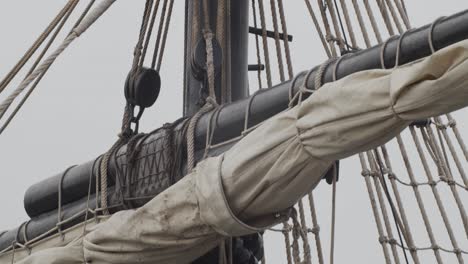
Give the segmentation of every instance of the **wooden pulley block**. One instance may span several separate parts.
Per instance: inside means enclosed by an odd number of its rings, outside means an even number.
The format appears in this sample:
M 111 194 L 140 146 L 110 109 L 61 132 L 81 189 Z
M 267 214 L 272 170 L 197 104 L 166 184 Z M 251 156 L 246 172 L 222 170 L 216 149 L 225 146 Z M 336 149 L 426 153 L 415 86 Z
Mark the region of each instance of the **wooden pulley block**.
M 207 70 L 207 66 L 206 64 L 207 60 L 206 43 L 204 39 L 200 39 L 197 43 L 193 53 L 192 54 L 192 72 L 195 78 L 201 80 L 204 78 Z M 219 73 L 221 68 L 222 62 L 222 49 L 220 45 L 214 37 L 212 40 L 213 54 L 213 62 L 214 66 L 215 74 Z
M 151 68 L 142 67 L 133 74 L 130 72 L 126 79 L 125 88 L 125 96 L 128 103 L 132 105 L 137 106 L 144 108 L 147 108 L 153 105 L 156 101 L 160 93 L 161 81 L 159 73 L 155 70 Z

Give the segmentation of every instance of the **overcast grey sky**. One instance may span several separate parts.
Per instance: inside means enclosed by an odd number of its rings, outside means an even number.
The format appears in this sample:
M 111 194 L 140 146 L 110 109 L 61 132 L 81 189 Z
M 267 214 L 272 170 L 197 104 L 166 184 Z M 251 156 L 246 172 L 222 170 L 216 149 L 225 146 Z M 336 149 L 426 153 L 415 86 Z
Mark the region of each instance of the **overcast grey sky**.
M 23 194 L 31 184 L 62 171 L 69 166 L 89 160 L 106 151 L 117 138 L 124 103 L 123 90 L 124 81 L 131 65 L 133 48 L 136 42 L 144 0 L 119 0 L 101 19 L 60 57 L 43 80 L 36 91 L 0 139 L 0 230 L 13 228 L 27 219 L 23 206 Z M 384 263 L 375 225 L 357 158 L 353 157 L 343 161 L 338 189 L 336 263 Z M 4 76 L 19 59 L 66 1 L 52 0 L 35 1 L 29 0 L 2 0 L 0 6 L 0 78 Z M 175 5 L 168 46 L 162 68 L 162 90 L 159 100 L 152 109 L 146 111 L 141 124 L 141 131 L 148 131 L 176 119 L 182 115 L 183 46 L 184 2 L 179 0 Z M 291 45 L 295 72 L 307 69 L 322 62 L 326 59 L 321 45 L 306 11 L 304 2 L 299 0 L 284 1 L 289 33 L 295 37 Z M 430 23 L 439 16 L 452 14 L 468 8 L 467 0 L 424 1 L 406 0 L 412 26 L 417 27 Z M 316 190 L 316 199 L 326 256 L 328 256 L 331 187 L 322 183 Z M 282 234 L 267 233 L 266 237 L 267 257 L 270 263 L 285 263 Z M 415 239 L 418 245 L 427 246 L 429 242 L 413 200 L 412 192 L 405 192 L 403 197 L 408 200 L 409 217 L 415 218 Z M 428 210 L 435 223 L 434 228 L 443 245 L 450 248 L 449 242 L 436 212 L 432 212 L 433 202 Z M 455 208 L 449 207 L 461 246 L 464 250 L 468 250 L 468 242 L 459 223 Z M 463 110 L 455 114 L 459 121 L 466 119 L 467 110 Z M 468 134 L 468 125 L 459 122 L 464 135 Z M 448 192 L 442 192 L 443 199 L 452 199 Z M 255 62 L 255 53 L 251 48 L 250 61 Z M 256 87 L 255 75 L 251 74 L 251 84 Z M 468 197 L 465 191 L 462 195 L 465 205 Z M 18 83 L 18 77 L 8 91 Z M 432 258 L 424 263 L 435 263 Z M 316 261 L 315 249 L 313 254 Z

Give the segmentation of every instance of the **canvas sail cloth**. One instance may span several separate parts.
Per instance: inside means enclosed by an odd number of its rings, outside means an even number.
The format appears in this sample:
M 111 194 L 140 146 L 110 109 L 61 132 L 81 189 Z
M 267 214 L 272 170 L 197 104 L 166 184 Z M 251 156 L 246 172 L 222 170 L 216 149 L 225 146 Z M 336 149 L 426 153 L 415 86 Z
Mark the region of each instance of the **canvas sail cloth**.
M 198 164 L 194 171 L 141 208 L 117 213 L 65 247 L 50 248 L 33 254 L 18 263 L 179 263 L 188 263 L 217 245 L 227 236 L 238 236 L 253 232 L 281 221 L 282 213 L 295 204 L 297 200 L 316 186 L 333 161 L 373 148 L 390 140 L 413 121 L 453 111 L 468 105 L 468 40 L 446 48 L 423 60 L 391 70 L 375 70 L 360 72 L 324 86 L 300 105 L 273 117 L 249 134 L 223 155 L 206 159 Z

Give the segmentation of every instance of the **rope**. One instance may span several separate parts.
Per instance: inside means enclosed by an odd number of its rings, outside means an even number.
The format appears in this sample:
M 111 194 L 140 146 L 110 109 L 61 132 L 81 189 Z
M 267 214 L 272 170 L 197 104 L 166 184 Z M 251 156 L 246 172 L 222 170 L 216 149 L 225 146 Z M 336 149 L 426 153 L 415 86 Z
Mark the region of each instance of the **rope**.
M 403 21 L 406 27 L 406 29 L 410 29 L 411 27 L 410 21 L 409 20 L 408 15 L 404 7 L 404 3 L 402 0 L 401 2 L 398 0 L 394 0 L 394 2 Z
M 65 24 L 79 2 L 77 0 L 68 10 L 48 42 L 41 53 L 36 60 L 33 65 L 28 72 L 26 76 L 30 75 L 36 68 L 39 63 L 45 55 L 53 43 Z M 4 124 L 0 127 L 0 136 L 15 117 L 16 115 L 23 106 L 25 102 L 29 99 L 30 94 L 31 95 L 50 67 L 47 67 L 44 72 L 40 74 L 36 80 L 19 103 L 8 117 Z M 90 9 L 86 8 L 82 15 L 87 13 Z M 77 22 L 80 22 L 81 17 Z M 93 0 L 92 2 L 89 4 L 93 4 Z M 75 28 L 76 26 L 72 27 Z
M 167 9 L 168 0 L 164 0 L 163 6 L 162 7 L 157 36 L 154 48 L 152 61 L 151 64 L 151 68 L 153 68 L 153 70 L 156 66 L 157 58 L 159 51 L 160 44 L 161 42 L 164 23 Z
M 158 11 L 160 3 L 160 0 L 156 0 L 156 2 L 154 2 L 154 6 L 151 13 L 151 18 L 150 18 L 147 36 L 146 36 L 144 45 L 143 46 L 142 57 L 145 58 L 146 56 L 147 50 L 149 46 L 149 42 L 150 42 L 153 29 L 156 18 Z M 139 63 L 139 67 L 142 67 L 143 65 L 143 61 L 142 61 Z
M 269 53 L 268 45 L 267 40 L 267 35 L 265 17 L 265 13 L 264 9 L 263 0 L 258 0 L 260 16 L 261 25 L 262 29 L 262 35 L 263 47 L 265 63 L 265 67 L 267 79 L 268 88 L 272 88 L 272 81 L 270 64 Z
M 283 43 L 285 51 L 287 65 L 288 69 L 289 79 L 292 79 L 294 76 L 294 72 L 292 67 L 292 63 L 290 50 L 289 43 L 286 37 L 287 35 L 288 37 L 288 32 L 286 22 L 284 11 L 283 2 L 283 0 L 278 0 L 278 6 L 280 17 L 282 27 L 283 35 L 285 36 L 283 39 Z
M 163 40 L 161 46 L 161 50 L 159 55 L 157 68 L 156 68 L 159 73 L 161 66 L 164 53 L 167 39 L 167 36 L 169 31 L 169 27 L 172 15 L 174 0 L 170 0 L 169 10 L 168 12 L 167 19 L 165 25 L 163 37 Z
M 385 167 L 382 171 L 386 172 L 390 181 L 395 198 L 397 202 L 397 206 L 403 223 L 404 228 L 406 232 L 407 243 L 410 248 L 414 248 L 414 242 L 410 227 L 402 201 L 398 187 L 395 180 L 396 175 L 393 171 L 392 167 L 386 146 L 382 145 L 380 148 L 382 152 L 383 159 L 385 163 Z M 416 251 L 411 251 L 412 258 L 415 264 L 420 264 L 419 258 Z M 375 155 L 379 156 L 379 152 L 377 150 Z M 380 161 L 382 158 L 379 157 Z
M 291 245 L 289 233 L 291 229 L 291 228 L 287 221 L 283 222 L 283 229 L 282 233 L 284 237 L 285 245 L 285 250 L 288 264 L 292 264 L 293 262 L 291 251 Z
M 338 44 L 339 47 L 342 52 L 343 50 L 344 52 L 345 48 L 343 37 L 340 30 L 340 25 L 339 25 L 337 16 L 336 12 L 335 7 L 332 2 L 332 0 L 326 0 L 329 12 L 331 16 L 332 20 L 332 22 L 336 36 Z
M 145 57 L 141 55 L 143 55 L 143 48 L 144 50 L 143 44 L 145 39 L 146 33 L 149 23 L 153 0 L 147 0 L 145 3 L 144 13 L 141 25 L 137 43 L 134 50 L 134 54 L 132 66 L 131 71 L 131 73 L 134 77 L 137 73 L 139 68 L 143 64 Z
M 462 138 L 455 121 L 451 114 L 448 114 L 446 115 L 449 123 L 449 126 L 452 130 L 463 153 L 466 160 L 467 162 L 468 160 L 468 152 L 465 144 L 463 138 Z
M 435 117 L 436 124 L 438 129 L 442 134 L 448 146 L 450 152 L 455 163 L 459 173 L 465 185 L 465 187 L 468 187 L 468 178 L 459 158 L 452 141 L 449 136 L 447 130 L 447 126 L 443 125 L 442 126 L 442 121 L 440 117 Z
M 331 32 L 330 26 L 326 13 L 325 8 L 323 5 L 322 0 L 317 0 L 318 2 L 319 8 L 326 34 L 326 39 L 329 45 L 331 53 L 331 57 L 336 57 L 337 55 L 336 49 L 334 45 L 334 38 Z
M 72 5 L 74 5 L 77 0 L 69 0 L 65 6 L 61 10 L 57 15 L 40 35 L 33 44 L 26 52 L 13 68 L 10 71 L 0 83 L 0 93 L 2 93 L 6 87 L 32 56 L 42 44 L 45 40 L 66 14 Z
M 119 140 L 113 144 L 111 148 L 104 154 L 100 164 L 100 186 L 101 194 L 100 199 L 101 203 L 101 207 L 103 210 L 104 215 L 109 215 L 108 206 L 108 201 L 107 197 L 108 197 L 107 187 L 108 183 L 107 184 L 108 174 L 108 166 L 109 160 L 111 156 L 124 142 L 123 138 L 119 138 Z
M 400 34 L 402 34 L 404 30 L 399 20 L 398 16 L 394 7 L 391 0 L 384 0 L 386 1 L 382 3 L 385 4 L 386 2 L 386 6 L 387 5 L 394 22 Z
M 334 262 L 335 241 L 336 218 L 336 172 L 333 177 L 332 188 L 333 188 L 332 193 L 332 206 L 331 225 L 331 230 L 330 249 L 330 264 L 333 264 Z
M 373 30 L 378 43 L 380 43 L 382 42 L 382 38 L 373 13 L 372 8 L 371 8 L 368 0 L 363 0 L 369 20 L 370 20 L 371 24 Z
M 283 64 L 282 55 L 279 36 L 278 25 L 278 21 L 277 17 L 275 0 L 270 0 L 270 4 L 272 17 L 274 31 L 274 35 L 276 51 L 278 66 L 280 78 L 280 81 L 283 82 L 285 81 L 284 65 Z M 287 36 L 288 35 L 284 35 L 285 40 Z
M 369 178 L 373 175 L 367 166 L 364 155 L 363 153 L 358 153 L 361 165 L 362 171 L 362 176 L 364 177 L 372 209 L 379 236 L 379 241 L 382 247 L 386 263 L 391 264 L 390 256 L 388 250 L 386 243 L 387 239 L 384 233 L 383 228 L 378 209 L 378 207 L 374 192 L 372 186 L 371 179 Z
M 216 38 L 220 44 L 223 57 L 221 65 L 221 90 L 220 103 L 226 103 L 231 101 L 231 95 L 230 80 L 228 80 L 231 70 L 227 71 L 227 69 L 230 64 L 230 41 L 227 41 L 227 36 L 230 36 L 230 32 L 231 31 L 227 32 L 228 28 L 226 25 L 230 19 L 230 15 L 227 14 L 228 8 L 230 11 L 230 3 L 227 5 L 226 0 L 218 1 L 217 7 L 216 28 Z
M 204 24 L 203 35 L 206 43 L 207 63 L 207 75 L 209 90 L 209 95 L 206 99 L 205 105 L 190 119 L 189 124 L 187 130 L 187 167 L 188 173 L 192 171 L 195 165 L 195 129 L 199 119 L 202 115 L 210 111 L 218 106 L 216 99 L 214 77 L 213 49 L 212 43 L 213 35 L 210 28 L 208 2 L 209 1 L 203 0 Z M 208 140 L 207 143 L 208 146 Z
M 328 46 L 327 41 L 324 35 L 317 19 L 314 11 L 309 1 L 310 0 L 304 0 L 305 2 L 311 18 L 314 24 L 320 39 L 328 58 L 331 58 L 332 56 L 330 49 Z
M 68 35 L 60 46 L 46 59 L 26 78 L 22 81 L 18 87 L 0 104 L 0 119 L 4 115 L 13 102 L 25 88 L 52 65 L 57 58 L 71 43 L 88 29 L 109 7 L 113 4 L 115 0 L 102 0 L 97 7 L 94 8 L 92 12 L 88 14 L 78 26 Z
M 299 213 L 301 223 L 302 231 L 302 232 L 307 233 L 307 228 L 305 216 L 304 207 L 302 200 L 301 198 L 298 203 Z M 310 247 L 308 239 L 304 239 L 302 244 L 303 246 L 304 257 L 305 263 L 303 264 L 311 264 L 311 256 Z
M 318 224 L 316 210 L 312 191 L 308 195 L 309 204 L 310 208 L 312 223 L 313 224 L 311 229 L 307 231 L 313 233 L 314 237 L 315 237 L 316 247 L 319 263 L 320 264 L 324 264 L 323 252 L 321 243 L 320 234 L 320 228 Z
M 438 208 L 438 210 L 443 220 L 446 229 L 453 247 L 458 249 L 458 244 L 453 232 L 453 230 L 448 217 L 446 211 L 439 194 L 438 190 L 435 185 L 436 184 L 431 184 L 431 189 Z M 430 183 L 434 183 L 433 177 L 426 158 L 419 140 L 414 127 L 410 127 L 410 129 L 413 141 L 414 142 L 420 159 L 423 166 L 426 177 Z M 441 247 L 433 245 L 435 250 Z
M 387 209 L 382 192 L 383 182 L 380 181 L 380 177 L 381 177 L 377 162 L 374 157 L 371 151 L 367 151 L 366 153 L 370 166 L 372 175 L 375 176 L 371 179 L 373 179 L 374 186 L 380 206 L 380 208 L 388 239 L 394 240 L 392 226 L 390 222 L 390 218 L 389 218 Z M 390 242 L 390 247 L 395 263 L 400 263 L 396 246 Z
M 453 178 L 450 172 L 447 167 L 447 165 L 443 159 L 441 158 L 442 156 L 440 148 L 434 135 L 433 131 L 431 127 L 426 127 L 425 130 L 426 137 L 430 146 L 431 146 L 435 153 L 438 161 L 437 163 L 438 167 L 443 174 L 448 178 L 448 184 L 456 203 L 464 226 L 465 232 L 468 237 L 468 219 L 463 203 L 462 203 L 458 192 L 453 182 Z
M 395 34 L 395 33 L 391 24 L 387 8 L 385 2 L 385 0 L 378 0 L 377 3 L 378 6 L 388 32 L 390 36 L 396 35 Z
M 257 64 L 260 65 L 261 65 L 261 58 L 260 51 L 259 38 L 257 34 L 255 34 L 255 42 L 256 48 Z M 252 5 L 253 19 L 254 27 L 257 28 L 258 28 L 257 21 L 257 13 L 256 9 L 255 0 L 252 0 Z M 259 86 L 259 89 L 261 89 L 263 85 L 262 84 L 261 71 L 260 67 L 258 67 L 257 72 L 257 77 Z
M 357 48 L 357 44 L 356 39 L 350 17 L 348 9 L 346 2 L 346 0 L 340 0 L 340 2 L 343 12 L 345 20 L 348 30 L 350 36 L 351 44 L 353 48 Z M 344 35 L 346 36 L 345 33 Z M 337 9 L 338 11 L 338 8 Z M 344 32 L 344 29 L 343 30 Z
M 371 45 L 367 30 L 363 20 L 362 14 L 358 2 L 357 4 L 357 0 L 352 0 L 353 5 L 359 25 L 360 25 L 361 32 L 367 48 L 369 48 Z

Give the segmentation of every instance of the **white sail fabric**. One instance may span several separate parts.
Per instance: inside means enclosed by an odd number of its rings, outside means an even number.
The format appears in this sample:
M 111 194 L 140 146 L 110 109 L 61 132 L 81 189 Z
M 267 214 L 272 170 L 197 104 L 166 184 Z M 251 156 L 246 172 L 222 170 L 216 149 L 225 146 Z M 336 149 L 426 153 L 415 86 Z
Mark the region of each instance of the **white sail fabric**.
M 441 50 L 423 60 L 391 70 L 373 70 L 356 73 L 333 83 L 327 84 L 300 105 L 271 118 L 244 138 L 222 156 L 209 158 L 199 163 L 194 171 L 141 208 L 117 213 L 82 237 L 64 247 L 51 248 L 33 254 L 18 263 L 179 263 L 188 263 L 216 246 L 227 236 L 236 236 L 250 233 L 281 221 L 285 211 L 296 203 L 298 199 L 316 186 L 333 161 L 373 148 L 388 141 L 415 120 L 422 119 L 456 110 L 468 105 L 468 41 L 464 41 Z

